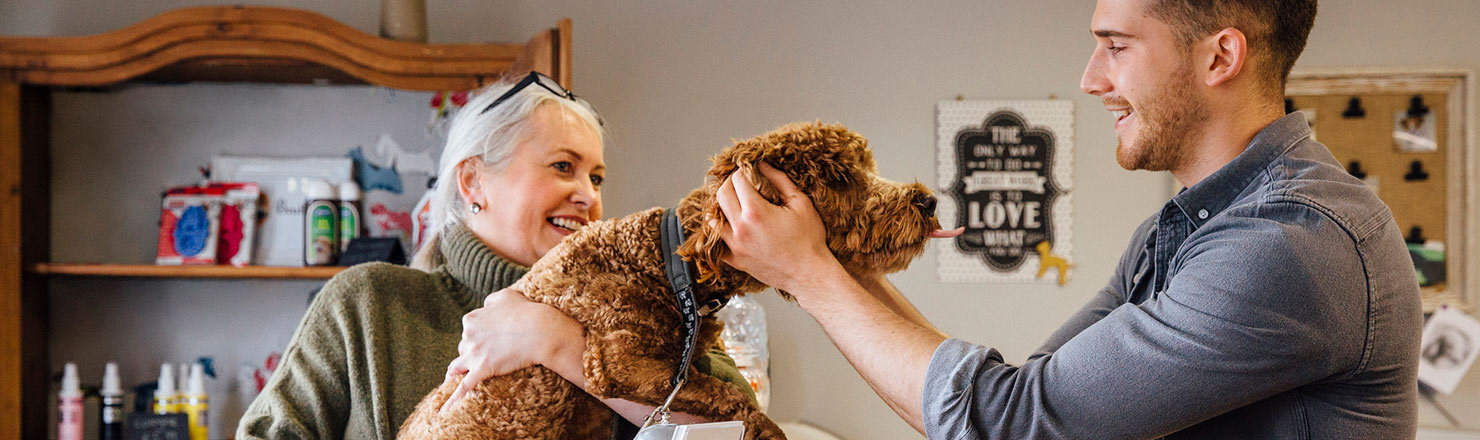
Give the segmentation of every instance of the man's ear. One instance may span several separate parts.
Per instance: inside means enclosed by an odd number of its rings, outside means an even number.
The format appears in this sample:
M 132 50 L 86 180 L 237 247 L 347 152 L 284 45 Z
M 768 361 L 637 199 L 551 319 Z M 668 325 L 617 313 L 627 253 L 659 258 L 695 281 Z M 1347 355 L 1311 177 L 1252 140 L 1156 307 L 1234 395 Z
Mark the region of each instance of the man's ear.
M 474 156 L 466 159 L 459 163 L 455 170 L 455 181 L 462 200 L 473 202 L 480 202 L 472 199 L 475 193 L 481 193 L 481 180 L 484 170 L 483 163 L 480 157 Z
M 1233 80 L 1238 77 L 1248 60 L 1249 55 L 1247 38 L 1243 32 L 1235 28 L 1230 27 L 1222 30 L 1204 40 L 1211 51 L 1207 58 L 1205 84 L 1210 87 L 1215 87 Z

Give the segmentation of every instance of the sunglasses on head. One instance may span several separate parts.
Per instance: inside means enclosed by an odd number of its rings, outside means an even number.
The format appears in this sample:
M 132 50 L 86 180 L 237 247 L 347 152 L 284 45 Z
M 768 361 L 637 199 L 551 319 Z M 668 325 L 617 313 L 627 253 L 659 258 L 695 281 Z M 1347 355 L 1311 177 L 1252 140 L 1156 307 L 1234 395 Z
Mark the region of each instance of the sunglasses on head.
M 595 113 L 594 107 L 588 102 L 563 87 L 555 80 L 541 73 L 532 71 L 512 87 L 497 98 L 479 113 L 482 115 L 531 85 L 537 85 L 553 94 L 580 104 Z M 598 115 L 598 122 L 603 124 Z

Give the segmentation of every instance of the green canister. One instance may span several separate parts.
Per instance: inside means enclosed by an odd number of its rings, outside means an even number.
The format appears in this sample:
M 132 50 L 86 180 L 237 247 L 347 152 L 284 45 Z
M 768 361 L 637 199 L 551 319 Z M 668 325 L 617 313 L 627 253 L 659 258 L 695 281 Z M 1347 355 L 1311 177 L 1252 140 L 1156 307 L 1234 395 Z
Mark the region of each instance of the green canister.
M 336 193 L 330 184 L 321 180 L 305 180 L 304 185 L 305 203 L 304 216 L 305 220 L 304 239 L 304 264 L 310 266 L 321 266 L 333 264 L 338 253 L 338 207 L 335 199 Z
M 342 255 L 346 250 L 351 240 L 360 237 L 361 223 L 360 215 L 361 193 L 359 186 L 352 182 L 346 182 L 338 186 L 339 228 L 338 236 L 339 240 L 339 250 Z

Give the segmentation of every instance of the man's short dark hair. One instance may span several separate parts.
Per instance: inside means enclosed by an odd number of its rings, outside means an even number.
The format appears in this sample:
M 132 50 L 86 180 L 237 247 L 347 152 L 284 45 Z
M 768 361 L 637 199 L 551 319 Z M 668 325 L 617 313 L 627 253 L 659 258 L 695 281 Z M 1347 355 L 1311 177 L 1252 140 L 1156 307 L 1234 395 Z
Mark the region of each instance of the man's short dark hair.
M 1250 58 L 1259 66 L 1260 73 L 1267 79 L 1263 81 L 1281 96 L 1288 76 L 1296 60 L 1303 51 L 1317 11 L 1317 0 L 1149 0 L 1148 7 L 1151 16 L 1169 24 L 1185 46 L 1228 27 L 1237 28 L 1244 33 L 1248 41 Z

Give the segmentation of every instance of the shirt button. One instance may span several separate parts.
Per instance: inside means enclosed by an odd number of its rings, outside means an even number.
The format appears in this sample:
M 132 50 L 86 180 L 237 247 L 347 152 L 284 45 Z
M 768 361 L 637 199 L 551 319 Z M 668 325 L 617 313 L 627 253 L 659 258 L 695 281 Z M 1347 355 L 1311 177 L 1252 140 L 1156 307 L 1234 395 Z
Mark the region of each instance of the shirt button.
M 1209 215 L 1208 211 L 1205 209 L 1201 209 L 1198 211 L 1198 215 L 1199 219 L 1207 219 Z

